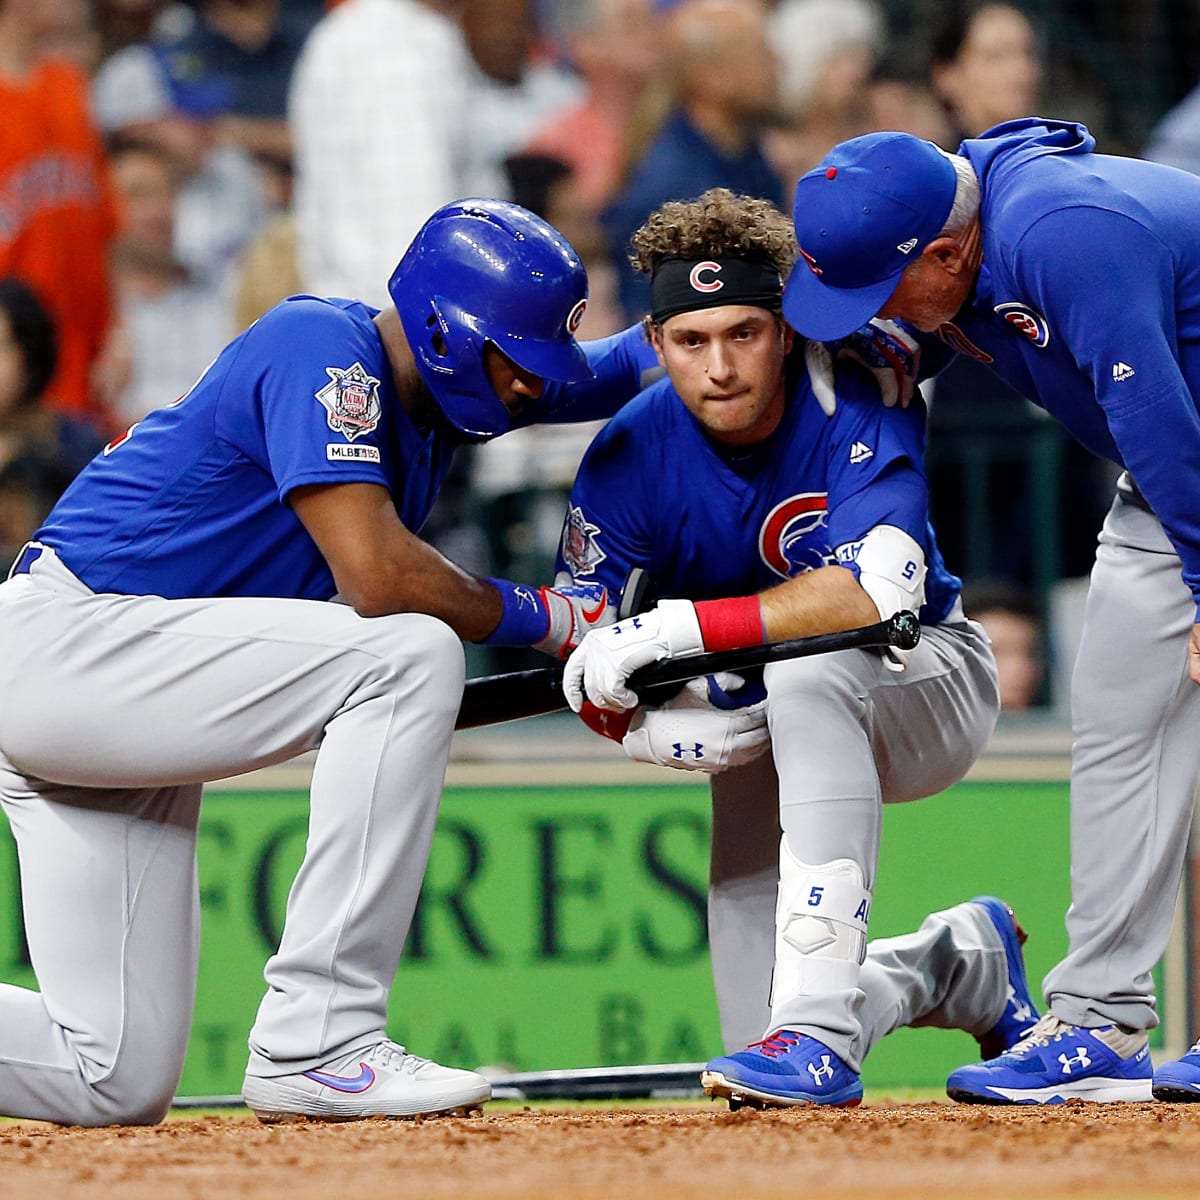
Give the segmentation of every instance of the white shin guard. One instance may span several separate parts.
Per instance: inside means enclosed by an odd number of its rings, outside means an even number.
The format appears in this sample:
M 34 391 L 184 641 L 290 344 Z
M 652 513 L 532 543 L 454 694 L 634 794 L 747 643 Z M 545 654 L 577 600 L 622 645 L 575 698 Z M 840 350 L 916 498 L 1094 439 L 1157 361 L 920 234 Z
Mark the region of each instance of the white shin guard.
M 804 864 L 793 855 L 784 836 L 780 848 L 780 877 L 776 916 L 775 963 L 771 1000 L 773 1010 L 796 996 L 845 991 L 856 987 L 865 955 L 871 895 L 864 887 L 864 875 L 860 865 L 847 857 L 816 865 Z

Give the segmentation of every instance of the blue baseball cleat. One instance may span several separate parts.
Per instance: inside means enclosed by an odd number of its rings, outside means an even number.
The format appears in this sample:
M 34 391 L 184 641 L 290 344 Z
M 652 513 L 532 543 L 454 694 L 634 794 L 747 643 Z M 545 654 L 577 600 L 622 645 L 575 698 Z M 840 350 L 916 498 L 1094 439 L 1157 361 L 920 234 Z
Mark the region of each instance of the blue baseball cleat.
M 1196 1042 L 1182 1058 L 1162 1065 L 1154 1071 L 1152 1089 L 1154 1099 L 1171 1102 L 1200 1102 L 1200 1042 Z
M 859 1105 L 863 1094 L 860 1077 L 843 1062 L 840 1056 L 816 1039 L 788 1029 L 782 1029 L 739 1052 L 712 1060 L 700 1076 L 704 1089 L 709 1096 L 728 1098 L 731 1110 L 747 1105 L 758 1107 L 765 1105 L 784 1107 L 807 1104 L 847 1107 Z
M 961 1067 L 949 1076 L 946 1093 L 955 1101 L 983 1104 L 1057 1104 L 1073 1098 L 1094 1101 L 1150 1101 L 1152 1067 L 1145 1033 L 1126 1033 L 1113 1025 L 1092 1029 L 1070 1025 L 1047 1013 L 1017 1045 L 998 1058 Z
M 1005 950 L 1008 977 L 1005 1008 L 998 1022 L 985 1033 L 976 1036 L 983 1060 L 998 1057 L 1017 1044 L 1039 1020 L 1039 1014 L 1028 985 L 1022 951 L 1027 935 L 1017 922 L 1012 909 L 1005 901 L 993 896 L 977 896 L 969 902 L 982 908 L 999 934 Z

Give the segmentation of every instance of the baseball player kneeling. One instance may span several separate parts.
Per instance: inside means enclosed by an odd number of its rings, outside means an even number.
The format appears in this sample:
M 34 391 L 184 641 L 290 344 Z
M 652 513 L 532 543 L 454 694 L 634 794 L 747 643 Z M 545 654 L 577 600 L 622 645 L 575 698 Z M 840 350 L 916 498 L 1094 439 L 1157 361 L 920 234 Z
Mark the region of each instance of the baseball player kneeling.
M 987 743 L 998 713 L 997 674 L 987 638 L 961 611 L 958 580 L 946 571 L 928 524 L 921 403 L 885 406 L 870 372 L 852 367 L 811 378 L 803 346 L 780 316 L 783 281 L 798 255 L 788 220 L 766 203 L 715 189 L 693 202 L 664 204 L 633 237 L 635 264 L 652 278 L 650 337 L 666 374 L 608 423 L 589 449 L 576 480 L 561 546 L 560 577 L 619 589 L 635 567 L 644 572 L 653 608 L 588 635 L 567 663 L 566 690 L 572 707 L 639 760 L 712 773 L 713 829 L 709 911 L 715 985 L 727 1053 L 707 1064 L 704 1087 L 735 1102 L 857 1104 L 862 1057 L 880 1036 L 905 1023 L 961 1027 L 984 1039 L 986 1053 L 1002 1052 L 1037 1019 L 1021 966 L 1020 938 L 1008 906 L 987 896 L 930 917 L 916 935 L 867 945 L 883 803 L 928 797 L 961 778 Z M 918 609 L 924 636 L 912 652 L 855 650 L 773 663 L 754 678 L 723 676 L 695 682 L 658 708 L 640 708 L 625 682 L 633 670 L 657 659 L 852 628 Z M 876 328 L 847 347 L 884 373 L 894 399 L 912 388 L 911 360 L 898 329 Z M 828 368 L 829 353 L 808 353 L 814 367 Z
M 156 1122 L 168 1108 L 183 1067 L 196 983 L 199 909 L 195 854 L 201 784 L 315 751 L 308 839 L 251 1037 L 243 1098 L 264 1121 L 414 1115 L 472 1108 L 491 1095 L 481 1075 L 432 1063 L 387 1038 L 387 1001 L 425 870 L 464 676 L 463 639 L 563 652 L 609 613 L 603 587 L 540 589 L 470 576 L 418 538 L 457 448 L 535 421 L 604 417 L 636 392 L 653 357 L 638 328 L 583 348 L 573 337 L 586 302 L 586 275 L 576 252 L 545 222 L 513 204 L 483 199 L 446 205 L 425 223 L 393 274 L 386 308 L 299 295 L 276 306 L 228 346 L 188 393 L 115 440 L 75 480 L 0 587 L 0 798 L 18 843 L 26 934 L 40 992 L 0 985 L 0 1114 L 85 1125 Z

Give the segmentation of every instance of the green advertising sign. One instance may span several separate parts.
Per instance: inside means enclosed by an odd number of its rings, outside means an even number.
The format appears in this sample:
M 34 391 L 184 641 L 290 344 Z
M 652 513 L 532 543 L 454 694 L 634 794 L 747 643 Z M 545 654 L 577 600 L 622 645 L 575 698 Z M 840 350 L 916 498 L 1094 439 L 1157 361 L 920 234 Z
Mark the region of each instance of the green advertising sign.
M 391 999 L 390 1033 L 418 1053 L 455 1065 L 503 1064 L 514 1070 L 705 1060 L 721 1051 L 707 952 L 705 911 L 709 818 L 707 787 L 698 785 L 450 788 L 446 793 L 422 898 Z M 984 892 L 1006 896 L 1032 935 L 1026 952 L 1035 982 L 1066 948 L 1062 920 L 1068 900 L 1066 784 L 969 783 L 931 800 L 887 809 L 872 934 L 879 937 L 914 929 L 926 913 Z M 277 943 L 289 884 L 304 850 L 307 808 L 301 792 L 214 791 L 205 799 L 199 848 L 203 914 L 202 960 L 195 1021 L 181 1094 L 224 1095 L 240 1091 L 248 1034 L 262 991 L 262 966 Z M 976 1049 L 966 1034 L 906 1030 L 877 1047 L 866 1068 L 867 1086 L 936 1086 Z M 6 829 L 0 836 L 0 979 L 35 987 L 21 931 L 15 853 Z

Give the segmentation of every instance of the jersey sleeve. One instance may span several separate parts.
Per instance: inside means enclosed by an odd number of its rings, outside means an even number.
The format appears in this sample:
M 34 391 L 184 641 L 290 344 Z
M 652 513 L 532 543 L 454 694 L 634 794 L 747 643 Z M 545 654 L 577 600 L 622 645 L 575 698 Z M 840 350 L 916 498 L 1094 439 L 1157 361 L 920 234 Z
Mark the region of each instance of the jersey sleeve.
M 594 582 L 604 584 L 618 605 L 634 567 L 653 572 L 655 537 L 650 493 L 656 470 L 652 461 L 654 441 L 628 421 L 616 420 L 599 432 L 582 459 L 571 491 L 555 571 L 569 573 L 576 582 Z
M 865 372 L 845 370 L 839 373 L 837 410 L 830 420 L 827 482 L 830 544 L 834 549 L 857 541 L 877 525 L 890 525 L 902 529 L 923 547 L 928 540 L 928 487 L 924 469 L 924 404 L 915 398 L 907 409 L 885 407 L 880 401 L 877 385 Z
M 581 344 L 594 378 L 571 384 L 548 382 L 539 400 L 516 424 L 584 422 L 611 417 L 646 385 L 648 374 L 658 369 L 657 358 L 640 325 L 634 325 L 613 336 Z
M 225 386 L 254 386 L 261 425 L 263 465 L 272 475 L 281 501 L 299 485 L 364 482 L 391 488 L 386 470 L 381 392 L 384 360 L 380 346 L 372 345 L 364 330 L 344 311 L 318 301 L 292 301 L 274 309 L 249 331 L 238 362 L 237 381 L 231 379 Z
M 1089 377 L 1123 462 L 1162 523 L 1183 564 L 1183 577 L 1200 605 L 1200 413 L 1179 365 L 1175 309 L 1176 269 L 1173 251 L 1142 223 L 1129 216 L 1098 208 L 1077 207 L 1058 210 L 1042 218 L 1023 236 L 1014 251 L 1014 277 L 1046 318 L 1052 336 L 1061 336 L 1080 370 Z M 1102 248 L 1071 254 L 1069 270 L 1064 268 L 1063 246 Z
M 920 349 L 920 354 L 917 379 L 918 384 L 934 378 L 955 360 L 957 353 L 939 332 L 927 332 L 919 330 L 902 322 L 898 322 L 913 338 Z

